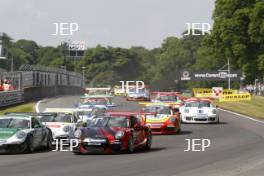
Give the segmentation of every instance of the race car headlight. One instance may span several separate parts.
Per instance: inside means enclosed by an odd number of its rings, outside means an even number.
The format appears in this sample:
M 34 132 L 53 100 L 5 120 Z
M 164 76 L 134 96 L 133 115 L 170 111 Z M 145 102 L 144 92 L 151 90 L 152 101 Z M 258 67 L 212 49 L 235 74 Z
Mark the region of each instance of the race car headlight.
M 212 112 L 212 114 L 217 114 L 217 110 L 215 109 L 213 109 Z
M 125 134 L 124 131 L 118 131 L 115 135 L 116 140 L 117 139 L 121 139 L 124 135 Z
M 184 111 L 185 113 L 189 113 L 189 109 L 185 109 Z
M 16 133 L 16 137 L 19 139 L 21 139 L 25 138 L 27 134 L 23 131 L 18 131 L 20 132 Z
M 71 127 L 69 126 L 64 126 L 63 129 L 64 132 L 69 132 L 71 129 Z
M 80 138 L 82 134 L 82 131 L 80 130 L 76 130 L 74 134 L 74 135 L 76 138 Z

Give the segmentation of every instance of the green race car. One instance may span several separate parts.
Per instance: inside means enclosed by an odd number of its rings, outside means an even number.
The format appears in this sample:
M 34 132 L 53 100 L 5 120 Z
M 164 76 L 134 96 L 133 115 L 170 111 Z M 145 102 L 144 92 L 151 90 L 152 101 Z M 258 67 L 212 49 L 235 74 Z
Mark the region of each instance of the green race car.
M 31 115 L 22 114 L 20 115 L 7 115 L 0 117 L 0 153 L 32 153 L 35 149 L 43 147 L 50 149 L 52 148 L 52 133 L 50 129 L 44 126 L 39 122 L 38 118 Z

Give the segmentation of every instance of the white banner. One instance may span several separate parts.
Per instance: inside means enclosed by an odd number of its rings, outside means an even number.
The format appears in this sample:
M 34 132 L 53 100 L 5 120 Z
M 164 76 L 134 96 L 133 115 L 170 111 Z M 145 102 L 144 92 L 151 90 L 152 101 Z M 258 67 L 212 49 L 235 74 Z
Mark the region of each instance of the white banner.
M 69 50 L 85 50 L 85 42 L 83 41 L 71 41 L 73 42 L 69 43 Z

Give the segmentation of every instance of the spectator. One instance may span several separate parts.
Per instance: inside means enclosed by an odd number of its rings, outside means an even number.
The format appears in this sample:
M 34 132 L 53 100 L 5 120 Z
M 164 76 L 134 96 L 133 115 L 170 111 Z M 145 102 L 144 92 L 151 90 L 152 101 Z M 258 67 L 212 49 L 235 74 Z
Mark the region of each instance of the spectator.
M 4 91 L 4 87 L 3 84 L 4 84 L 3 80 L 0 80 L 0 91 Z
M 13 91 L 14 89 L 14 87 L 12 85 L 10 80 L 4 80 L 4 85 L 3 83 L 4 91 Z

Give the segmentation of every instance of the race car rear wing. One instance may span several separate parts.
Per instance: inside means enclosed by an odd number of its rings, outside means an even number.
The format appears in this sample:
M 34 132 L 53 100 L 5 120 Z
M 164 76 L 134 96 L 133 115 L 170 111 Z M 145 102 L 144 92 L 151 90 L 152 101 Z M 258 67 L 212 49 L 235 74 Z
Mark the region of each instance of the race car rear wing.
M 104 91 L 109 91 L 112 89 L 109 87 L 105 88 L 85 88 L 86 91 L 99 91 L 97 90 L 101 91 L 99 90 Z
M 80 97 L 81 99 L 92 98 L 113 98 L 113 96 L 109 95 L 99 95 L 101 94 L 95 95 L 90 95 L 86 94 L 86 95 Z
M 67 113 L 71 114 L 77 109 L 75 108 L 46 108 L 44 112 L 55 113 Z
M 152 95 L 177 95 L 181 94 L 181 92 L 151 92 Z

